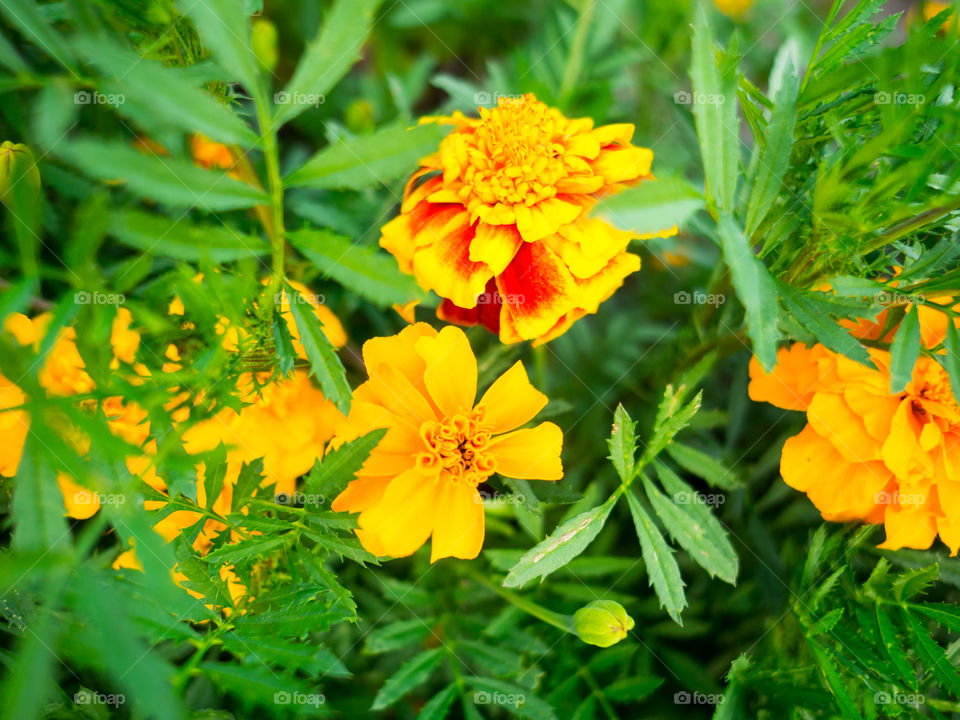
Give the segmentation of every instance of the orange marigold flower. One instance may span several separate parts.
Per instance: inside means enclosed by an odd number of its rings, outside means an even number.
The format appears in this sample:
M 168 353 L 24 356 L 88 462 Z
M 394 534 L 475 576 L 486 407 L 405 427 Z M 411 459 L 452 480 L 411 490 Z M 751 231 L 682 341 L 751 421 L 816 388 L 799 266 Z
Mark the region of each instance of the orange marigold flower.
M 349 416 L 337 439 L 350 440 L 380 427 L 388 430 L 347 488 L 332 502 L 335 511 L 359 512 L 357 535 L 366 549 L 378 556 L 409 557 L 432 536 L 431 563 L 443 557 L 474 558 L 479 554 L 484 536 L 484 509 L 477 486 L 495 473 L 511 478 L 558 481 L 563 475 L 560 457 L 563 437 L 560 428 L 549 422 L 519 430 L 547 404 L 547 398 L 531 385 L 520 361 L 494 382 L 477 403 L 477 362 L 464 332 L 449 325 L 440 331 L 419 322 L 390 337 L 371 339 L 363 345 L 363 357 L 370 379 L 355 390 Z
M 590 118 L 570 119 L 528 94 L 518 99 L 502 98 L 495 109 L 480 108 L 480 118 L 471 119 L 458 112 L 451 117 L 425 118 L 422 122 L 448 123 L 454 127 L 435 153 L 423 159 L 406 186 L 400 215 L 383 227 L 380 244 L 395 256 L 402 271 L 415 276 L 419 284 L 445 298 L 438 311 L 440 318 L 463 325 L 483 324 L 507 343 L 530 339 L 543 342 L 563 333 L 578 318 L 593 312 L 640 266 L 640 258 L 626 251 L 632 235 L 588 215 L 599 197 L 651 177 L 652 150 L 631 145 L 633 124 L 616 124 L 595 128 Z
M 750 362 L 750 398 L 806 413 L 808 422 L 799 434 L 787 440 L 781 457 L 781 474 L 788 485 L 807 494 L 826 520 L 883 523 L 886 531 L 885 548 L 928 548 L 938 535 L 955 556 L 960 548 L 960 406 L 953 394 L 948 375 L 935 359 L 921 355 L 903 393 L 890 394 L 890 356 L 888 350 L 868 349 L 876 369 L 855 362 L 820 345 L 809 347 L 797 344 L 779 350 L 777 366 L 767 374 L 755 358 Z M 922 340 L 927 348 L 936 348 L 945 338 L 947 318 L 943 313 L 925 306 L 918 306 Z M 885 311 L 873 322 L 846 323 L 854 336 L 876 339 L 884 331 Z

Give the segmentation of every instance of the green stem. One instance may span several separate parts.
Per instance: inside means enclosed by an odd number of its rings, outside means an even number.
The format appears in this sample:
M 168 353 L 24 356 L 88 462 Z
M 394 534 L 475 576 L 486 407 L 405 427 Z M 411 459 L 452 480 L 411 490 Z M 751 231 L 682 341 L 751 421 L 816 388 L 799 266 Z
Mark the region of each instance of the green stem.
M 259 126 L 262 134 L 261 138 L 267 174 L 267 183 L 272 215 L 271 227 L 267 228 L 271 240 L 272 256 L 272 276 L 263 305 L 267 317 L 272 312 L 274 295 L 280 290 L 284 274 L 285 264 L 284 190 L 280 174 L 277 138 L 267 100 L 261 98 L 261 93 L 255 93 L 255 102 Z
M 570 52 L 564 72 L 559 93 L 560 98 L 565 100 L 570 96 L 579 77 L 583 61 L 590 23 L 596 7 L 596 0 L 584 0 L 584 4 L 577 22 L 576 32 L 572 42 Z
M 465 574 L 471 579 L 507 600 L 519 609 L 565 632 L 575 634 L 572 616 L 565 615 L 552 611 L 522 597 L 492 582 L 481 574 L 467 567 Z
M 610 720 L 619 720 L 618 716 L 609 702 L 602 689 L 597 683 L 592 674 L 587 667 L 583 667 L 579 672 L 598 700 L 605 713 Z

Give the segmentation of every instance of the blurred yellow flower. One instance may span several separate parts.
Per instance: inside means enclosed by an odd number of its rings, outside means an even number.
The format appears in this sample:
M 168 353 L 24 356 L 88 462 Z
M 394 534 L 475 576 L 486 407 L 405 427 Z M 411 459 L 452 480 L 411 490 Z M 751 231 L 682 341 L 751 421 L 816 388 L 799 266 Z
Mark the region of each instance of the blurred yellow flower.
M 750 398 L 806 413 L 808 422 L 799 434 L 787 440 L 781 457 L 781 474 L 788 485 L 806 493 L 826 520 L 883 523 L 886 531 L 885 548 L 928 548 L 938 534 L 954 555 L 960 550 L 960 411 L 946 372 L 934 358 L 920 356 L 904 392 L 890 394 L 890 352 L 872 347 L 868 351 L 876 369 L 869 368 L 823 347 L 796 344 L 780 349 L 775 370 L 766 374 L 755 358 L 750 362 Z M 922 304 L 914 310 L 919 313 L 923 345 L 932 349 L 941 344 L 946 334 L 946 315 Z M 873 322 L 848 323 L 852 333 L 861 338 L 891 340 L 892 330 L 882 337 L 886 310 Z
M 590 118 L 570 119 L 529 94 L 516 98 L 501 98 L 496 109 L 480 108 L 480 118 L 471 119 L 458 112 L 450 117 L 425 118 L 421 121 L 453 125 L 453 130 L 442 142 L 437 152 L 423 159 L 407 185 L 400 215 L 383 227 L 380 244 L 395 256 L 402 271 L 414 275 L 420 285 L 444 298 L 437 314 L 443 319 L 463 325 L 483 324 L 505 343 L 533 339 L 543 342 L 564 333 L 576 319 L 593 312 L 641 265 L 639 257 L 626 251 L 633 235 L 587 215 L 599 198 L 651 177 L 652 150 L 631 145 L 633 124 L 617 124 L 595 128 Z
M 357 535 L 366 549 L 377 556 L 405 557 L 413 553 L 432 536 L 431 563 L 443 557 L 474 558 L 480 553 L 484 535 L 484 508 L 477 486 L 495 473 L 511 478 L 558 481 L 563 475 L 560 456 L 563 438 L 560 428 L 549 422 L 521 430 L 547 403 L 547 397 L 532 387 L 520 361 L 495 381 L 477 403 L 477 362 L 464 332 L 450 325 L 439 331 L 419 322 L 390 337 L 370 339 L 363 345 L 363 357 L 370 378 L 354 391 L 350 414 L 337 439 L 346 442 L 380 427 L 388 430 L 353 480 L 331 505 L 335 511 L 359 512 Z
M 740 19 L 745 13 L 751 9 L 754 4 L 754 0 L 714 0 L 715 5 L 720 12 L 734 19 Z

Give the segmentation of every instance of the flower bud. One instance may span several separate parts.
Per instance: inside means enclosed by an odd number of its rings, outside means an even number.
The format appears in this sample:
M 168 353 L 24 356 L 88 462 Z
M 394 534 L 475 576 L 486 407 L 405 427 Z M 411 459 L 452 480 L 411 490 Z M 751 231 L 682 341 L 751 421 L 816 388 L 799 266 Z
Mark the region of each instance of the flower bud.
M 32 153 L 26 145 L 4 141 L 0 147 L 0 202 L 9 203 L 12 199 L 14 186 L 22 182 L 26 183 L 25 189 L 29 190 L 29 195 L 34 196 L 38 193 L 40 186 L 40 176 Z
M 634 627 L 634 620 L 626 612 L 622 605 L 614 601 L 606 600 L 601 600 L 590 603 L 574 613 L 574 631 L 583 642 L 601 647 L 609 647 L 626 637 L 628 631 Z
M 271 72 L 278 62 L 277 39 L 277 28 L 270 20 L 259 18 L 253 22 L 252 27 L 251 45 L 254 53 L 261 65 Z

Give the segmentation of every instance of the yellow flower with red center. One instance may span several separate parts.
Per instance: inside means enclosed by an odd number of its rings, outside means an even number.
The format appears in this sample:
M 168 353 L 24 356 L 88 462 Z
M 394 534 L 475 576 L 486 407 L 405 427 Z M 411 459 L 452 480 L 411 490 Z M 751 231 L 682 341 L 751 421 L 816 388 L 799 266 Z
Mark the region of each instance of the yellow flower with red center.
M 788 409 L 805 411 L 809 422 L 799 434 L 787 440 L 781 457 L 781 474 L 788 485 L 806 493 L 826 520 L 883 523 L 886 531 L 885 548 L 928 548 L 938 535 L 955 555 L 960 549 L 960 410 L 947 374 L 935 358 L 920 356 L 904 392 L 890 393 L 890 353 L 883 349 L 869 348 L 875 370 L 822 347 L 797 344 L 780 349 L 776 368 L 767 374 L 755 358 L 751 362 L 750 398 Z M 942 344 L 948 323 L 945 314 L 921 304 L 918 308 L 923 346 L 932 349 Z M 873 322 L 847 323 L 855 336 L 877 340 L 883 332 L 886 311 Z M 892 331 L 882 338 L 889 341 Z
M 590 118 L 570 119 L 529 94 L 517 99 L 502 98 L 495 109 L 482 108 L 476 120 L 462 115 L 422 120 L 453 125 L 453 130 L 441 143 L 439 151 L 421 160 L 405 191 L 400 215 L 383 227 L 380 244 L 395 256 L 402 271 L 415 276 L 419 284 L 445 298 L 438 311 L 440 318 L 465 325 L 483 324 L 506 342 L 534 339 L 542 342 L 562 334 L 577 319 L 592 312 L 622 284 L 625 277 L 640 268 L 640 258 L 626 251 L 633 235 L 587 215 L 600 197 L 651 177 L 652 150 L 632 146 L 633 124 L 618 124 L 595 127 Z
M 439 331 L 419 322 L 390 337 L 371 339 L 363 345 L 363 358 L 370 378 L 354 391 L 350 413 L 336 440 L 347 441 L 382 427 L 387 432 L 352 481 L 331 505 L 335 511 L 359 512 L 357 535 L 366 549 L 378 556 L 410 556 L 432 536 L 431 563 L 443 557 L 474 558 L 479 554 L 484 538 L 484 509 L 477 486 L 496 473 L 509 478 L 558 481 L 563 475 L 560 456 L 563 438 L 560 428 L 549 422 L 522 429 L 547 404 L 547 397 L 531 385 L 521 362 L 514 364 L 477 400 L 477 362 L 464 332 L 450 325 Z

